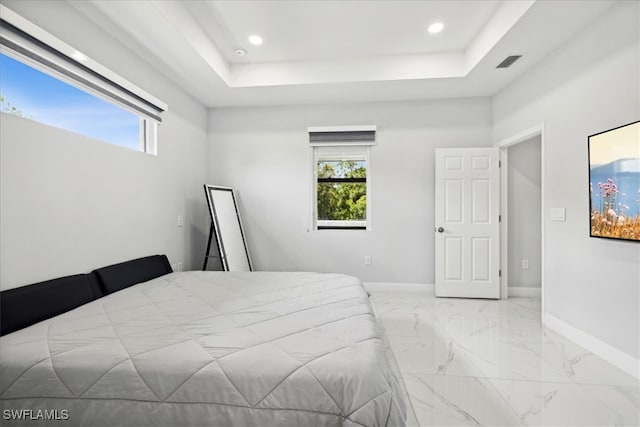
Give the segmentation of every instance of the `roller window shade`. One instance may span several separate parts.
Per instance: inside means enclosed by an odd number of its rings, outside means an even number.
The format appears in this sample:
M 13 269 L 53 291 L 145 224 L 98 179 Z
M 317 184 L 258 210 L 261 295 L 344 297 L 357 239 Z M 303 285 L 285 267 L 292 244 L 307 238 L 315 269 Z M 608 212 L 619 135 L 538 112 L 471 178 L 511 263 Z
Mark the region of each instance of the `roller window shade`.
M 310 145 L 319 147 L 324 146 L 338 146 L 359 145 L 368 146 L 375 145 L 376 130 L 375 126 L 360 126 L 351 128 L 308 128 Z
M 162 119 L 162 113 L 167 110 L 167 105 L 114 73 L 109 71 L 94 61 L 90 60 L 79 61 L 72 57 L 73 48 L 45 32 L 19 16 L 3 8 L 3 17 L 0 21 L 0 44 L 2 49 L 28 61 L 46 71 L 97 96 L 107 99 L 139 115 L 161 123 Z M 39 36 L 46 35 L 46 42 L 27 32 L 35 28 Z M 12 23 L 4 18 L 9 17 Z

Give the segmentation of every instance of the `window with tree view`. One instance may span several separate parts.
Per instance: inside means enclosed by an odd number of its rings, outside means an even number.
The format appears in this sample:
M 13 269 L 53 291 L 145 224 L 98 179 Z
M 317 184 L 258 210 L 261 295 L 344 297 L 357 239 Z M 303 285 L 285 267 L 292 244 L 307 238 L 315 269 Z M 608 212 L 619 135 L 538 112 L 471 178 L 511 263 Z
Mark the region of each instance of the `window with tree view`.
M 317 184 L 316 188 L 317 202 L 317 229 L 367 229 L 367 162 L 366 158 L 358 159 L 325 159 L 319 158 L 316 163 Z

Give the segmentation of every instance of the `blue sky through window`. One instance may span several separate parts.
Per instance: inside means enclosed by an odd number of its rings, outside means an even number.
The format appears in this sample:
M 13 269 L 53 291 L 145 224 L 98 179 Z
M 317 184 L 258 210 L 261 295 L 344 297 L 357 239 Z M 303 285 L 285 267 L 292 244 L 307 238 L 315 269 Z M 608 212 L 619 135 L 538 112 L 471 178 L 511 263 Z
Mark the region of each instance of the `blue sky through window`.
M 29 66 L 6 55 L 0 53 L 0 93 L 9 104 L 19 110 L 24 117 L 43 123 L 131 149 L 140 150 L 139 133 L 139 117 L 134 114 Z

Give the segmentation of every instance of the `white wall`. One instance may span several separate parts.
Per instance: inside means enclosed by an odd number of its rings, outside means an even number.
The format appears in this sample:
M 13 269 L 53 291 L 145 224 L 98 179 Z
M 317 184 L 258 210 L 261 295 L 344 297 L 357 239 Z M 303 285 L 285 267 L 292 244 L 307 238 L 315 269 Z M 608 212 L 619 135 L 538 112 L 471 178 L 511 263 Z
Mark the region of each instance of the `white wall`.
M 545 256 L 546 270 L 544 296 L 546 312 L 637 359 L 640 355 L 640 247 L 638 243 L 589 238 L 589 225 L 587 135 L 637 120 L 640 116 L 640 32 L 638 2 L 619 2 L 585 30 L 549 56 L 543 62 L 495 96 L 493 101 L 494 141 L 499 141 L 544 122 L 545 126 L 545 231 L 546 235 Z M 550 222 L 549 208 L 566 207 L 566 222 Z
M 98 29 L 63 2 L 7 2 L 3 3 L 45 29 L 169 104 L 169 110 L 159 131 L 159 155 L 154 156 L 115 146 L 24 119 L 4 114 L 0 117 L 0 287 L 6 289 L 56 277 L 89 271 L 94 268 L 129 259 L 159 253 L 168 254 L 171 263 L 184 262 L 186 268 L 201 266 L 208 230 L 208 216 L 202 186 L 206 179 L 206 110 L 160 74 L 127 50 L 125 46 Z M 177 215 L 185 215 L 185 227 L 177 228 Z
M 541 137 L 539 136 L 519 143 L 508 148 L 508 257 L 508 287 L 541 287 Z M 529 269 L 522 269 L 522 259 L 528 260 Z
M 490 105 L 488 99 L 461 99 L 423 102 L 398 102 L 320 106 L 213 109 L 209 116 L 209 183 L 232 186 L 239 191 L 239 203 L 254 263 L 258 270 L 304 270 L 353 274 L 366 281 L 434 283 L 434 148 L 439 147 L 485 146 L 490 144 Z M 372 231 L 334 230 L 309 231 L 311 178 L 312 169 L 307 131 L 307 126 L 353 125 L 373 124 L 378 126 L 377 145 L 371 151 L 370 176 L 372 183 Z M 364 255 L 372 256 L 372 265 L 364 266 Z

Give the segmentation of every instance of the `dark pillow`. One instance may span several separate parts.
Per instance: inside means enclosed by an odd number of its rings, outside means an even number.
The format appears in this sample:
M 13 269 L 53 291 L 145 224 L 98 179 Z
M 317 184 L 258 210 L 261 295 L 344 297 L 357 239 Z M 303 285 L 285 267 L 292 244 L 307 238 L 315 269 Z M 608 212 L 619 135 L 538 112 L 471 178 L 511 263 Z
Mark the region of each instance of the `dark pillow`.
M 109 266 L 94 270 L 100 284 L 105 294 L 109 294 L 139 283 L 145 282 L 169 273 L 173 271 L 166 256 L 164 255 L 154 255 L 125 262 Z
M 93 273 L 68 276 L 0 292 L 0 335 L 4 335 L 29 326 L 73 309 L 103 296 Z

